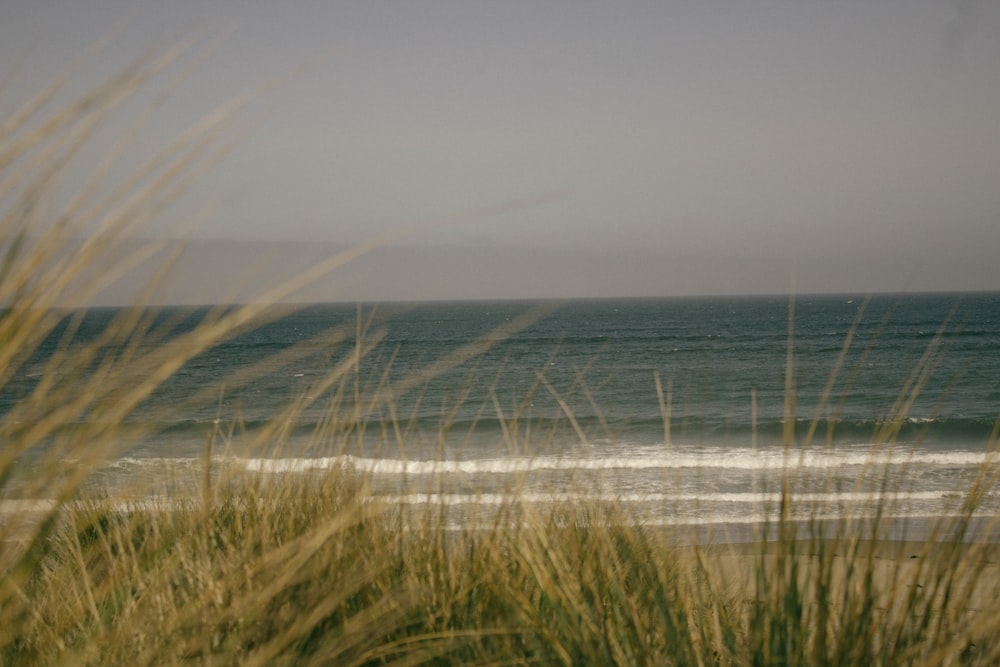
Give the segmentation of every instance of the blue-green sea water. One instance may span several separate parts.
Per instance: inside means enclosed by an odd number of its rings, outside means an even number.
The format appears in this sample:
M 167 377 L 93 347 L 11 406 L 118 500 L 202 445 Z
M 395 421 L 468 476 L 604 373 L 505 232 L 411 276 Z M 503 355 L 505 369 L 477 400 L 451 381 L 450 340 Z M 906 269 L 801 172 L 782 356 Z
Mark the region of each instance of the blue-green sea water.
M 871 494 L 887 481 L 896 517 L 930 517 L 959 511 L 961 500 L 991 459 L 1000 407 L 1000 294 L 981 294 L 695 298 L 550 302 L 465 302 L 412 305 L 312 305 L 273 313 L 272 320 L 202 353 L 181 369 L 127 419 L 150 428 L 100 473 L 105 482 L 140 478 L 163 465 L 197 468 L 204 462 L 207 441 L 218 464 L 280 476 L 347 466 L 366 476 L 374 492 L 408 503 L 438 502 L 469 511 L 494 505 L 513 491 L 537 503 L 614 498 L 649 521 L 692 524 L 754 522 L 775 508 L 783 476 L 791 476 L 801 517 L 873 512 Z M 35 373 L 62 338 L 58 329 L 37 352 L 37 361 L 7 385 L 0 407 L 5 413 L 40 380 Z M 156 317 L 174 335 L 191 327 L 206 311 L 167 309 Z M 100 308 L 84 316 L 75 340 L 94 338 L 118 312 Z M 1000 508 L 999 495 L 990 484 L 981 506 L 986 515 Z M 290 428 L 268 431 L 276 418 Z

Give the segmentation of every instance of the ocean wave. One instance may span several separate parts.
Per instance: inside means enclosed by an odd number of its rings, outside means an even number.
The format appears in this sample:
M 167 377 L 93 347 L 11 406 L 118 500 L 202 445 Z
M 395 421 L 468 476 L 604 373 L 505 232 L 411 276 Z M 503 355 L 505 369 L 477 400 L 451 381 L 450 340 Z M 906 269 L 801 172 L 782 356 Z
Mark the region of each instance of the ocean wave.
M 406 475 L 459 474 L 519 474 L 550 470 L 563 471 L 591 471 L 677 469 L 771 470 L 832 469 L 854 467 L 919 465 L 962 467 L 979 467 L 992 460 L 987 453 L 962 451 L 874 451 L 840 450 L 810 452 L 714 448 L 692 452 L 670 451 L 637 448 L 633 452 L 602 456 L 549 456 L 454 460 L 415 460 L 363 457 L 348 455 L 308 458 L 249 458 L 240 460 L 246 470 L 255 472 L 282 473 L 331 469 L 342 467 L 372 474 Z
M 582 492 L 549 493 L 513 492 L 472 494 L 416 493 L 409 494 L 373 496 L 373 500 L 395 504 L 466 505 L 500 505 L 512 502 L 536 504 L 586 503 L 633 503 L 746 504 L 775 503 L 781 500 L 781 492 L 686 493 L 627 493 L 623 494 Z M 820 504 L 835 503 L 883 503 L 897 501 L 934 501 L 954 499 L 950 493 L 939 491 L 901 492 L 889 494 L 865 492 L 794 493 L 795 502 Z

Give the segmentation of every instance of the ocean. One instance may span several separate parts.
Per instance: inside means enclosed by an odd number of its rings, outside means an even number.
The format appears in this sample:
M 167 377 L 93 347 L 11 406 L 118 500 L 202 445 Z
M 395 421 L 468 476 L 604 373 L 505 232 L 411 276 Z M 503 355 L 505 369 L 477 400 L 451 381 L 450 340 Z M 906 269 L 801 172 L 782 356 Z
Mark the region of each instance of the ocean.
M 196 356 L 125 419 L 142 436 L 122 441 L 113 458 L 93 472 L 91 485 L 146 490 L 151 497 L 169 493 L 162 480 L 201 474 L 210 451 L 214 471 L 245 470 L 269 477 L 315 475 L 339 466 L 364 478 L 374 496 L 411 506 L 440 505 L 458 522 L 486 517 L 512 495 L 537 506 L 611 499 L 646 524 L 752 526 L 779 513 L 782 487 L 792 491 L 791 519 L 889 516 L 903 526 L 957 514 L 976 480 L 984 490 L 977 513 L 984 525 L 1000 510 L 1000 495 L 991 477 L 1000 409 L 1000 293 L 743 297 L 355 305 L 333 304 L 274 309 L 267 321 Z M 0 393 L 0 411 L 5 415 L 37 386 L 46 360 L 65 342 L 69 315 Z M 142 345 L 160 345 L 193 326 L 208 310 L 169 308 L 158 312 L 153 328 L 164 334 Z M 94 308 L 79 320 L 73 341 L 93 341 L 120 311 Z

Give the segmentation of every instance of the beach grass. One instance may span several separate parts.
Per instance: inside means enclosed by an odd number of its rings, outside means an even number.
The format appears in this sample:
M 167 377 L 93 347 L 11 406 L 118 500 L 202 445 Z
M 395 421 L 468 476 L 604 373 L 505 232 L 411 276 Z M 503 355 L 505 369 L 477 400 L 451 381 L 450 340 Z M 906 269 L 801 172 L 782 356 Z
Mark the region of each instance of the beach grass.
M 1000 568 L 996 546 L 967 539 L 982 494 L 996 483 L 994 461 L 989 458 L 958 515 L 941 520 L 926 543 L 894 542 L 881 518 L 797 522 L 784 509 L 795 503 L 793 455 L 775 519 L 745 543 L 701 542 L 679 528 L 644 525 L 623 505 L 611 501 L 537 505 L 512 494 L 487 520 L 458 526 L 441 506 L 398 504 L 372 493 L 366 475 L 346 467 L 286 474 L 214 468 L 212 450 L 233 433 L 209 433 L 202 470 L 178 472 L 176 495 L 156 498 L 141 488 L 103 490 L 91 484 L 94 473 L 147 433 L 127 420 L 140 403 L 197 354 L 263 320 L 267 306 L 302 282 L 277 287 L 250 305 L 209 310 L 197 326 L 182 335 L 166 335 L 147 308 L 125 309 L 96 340 L 75 340 L 76 316 L 61 308 L 85 300 L 155 256 L 165 276 L 173 263 L 152 244 L 123 253 L 116 240 L 160 214 L 215 155 L 219 115 L 152 157 L 140 171 L 109 185 L 110 165 L 68 195 L 61 189 L 65 170 L 88 140 L 127 100 L 181 55 L 172 49 L 127 69 L 64 108 L 47 112 L 60 82 L 27 103 L 0 127 L 0 229 L 5 257 L 0 265 L 0 385 L 18 374 L 37 373 L 38 383 L 9 407 L 0 423 L 0 663 L 15 665 L 310 664 L 669 665 L 988 665 L 1000 663 Z M 373 397 L 349 402 L 348 431 L 366 423 L 392 433 L 405 448 L 406 420 L 393 412 L 393 397 L 484 351 L 497 336 L 470 342 L 399 388 L 364 373 L 365 361 L 379 337 L 354 330 L 334 334 L 347 343 L 343 357 L 320 382 L 336 395 Z M 304 406 L 293 401 L 256 435 L 263 450 L 280 441 Z M 34 352 L 61 322 L 69 322 L 59 348 L 36 370 Z M 919 369 L 899 394 L 898 420 L 924 381 Z M 317 440 L 344 438 L 336 405 Z M 313 277 L 358 255 L 363 247 L 305 272 Z M 671 402 L 657 379 L 669 442 Z M 536 316 L 531 314 L 495 333 L 508 336 Z M 794 386 L 789 381 L 787 411 L 794 417 Z M 891 488 L 875 504 L 890 508 Z M 441 433 L 448 433 L 448 412 L 442 411 Z M 217 388 L 208 387 L 200 400 L 211 401 Z M 137 300 L 156 293 L 155 279 Z M 256 371 L 246 368 L 236 379 L 249 380 Z M 996 451 L 996 433 L 984 447 Z M 510 443 L 522 452 L 534 443 Z M 790 450 L 802 444 L 787 434 Z
M 339 470 L 281 481 L 252 477 L 231 480 L 209 507 L 196 500 L 160 508 L 95 498 L 62 507 L 57 524 L 34 544 L 5 543 L 5 550 L 30 549 L 19 562 L 27 571 L 4 606 L 4 664 L 133 664 L 196 663 L 249 664 L 734 664 L 994 664 L 996 660 L 998 563 L 995 546 L 951 540 L 919 543 L 864 539 L 851 535 L 723 544 L 680 543 L 671 529 L 639 526 L 621 506 L 592 504 L 543 510 L 511 500 L 492 525 L 456 529 L 432 507 L 415 508 L 373 501 L 355 472 Z

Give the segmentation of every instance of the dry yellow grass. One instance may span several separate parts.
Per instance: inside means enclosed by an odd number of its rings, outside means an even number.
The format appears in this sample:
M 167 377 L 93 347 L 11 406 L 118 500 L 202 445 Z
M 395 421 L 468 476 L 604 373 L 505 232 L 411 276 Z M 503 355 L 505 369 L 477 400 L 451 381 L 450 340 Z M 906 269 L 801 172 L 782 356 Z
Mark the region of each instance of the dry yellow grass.
M 434 506 L 405 507 L 372 499 L 364 478 L 349 469 L 297 475 L 213 474 L 210 457 L 191 481 L 193 492 L 159 505 L 121 491 L 113 497 L 84 489 L 91 470 L 144 433 L 126 428 L 126 417 L 152 391 L 198 353 L 258 321 L 263 305 L 295 290 L 297 281 L 276 287 L 254 305 L 211 311 L 199 325 L 184 335 L 164 338 L 146 309 L 123 310 L 98 340 L 78 346 L 71 337 L 46 361 L 37 387 L 13 405 L 0 423 L 0 499 L 6 504 L 0 534 L 0 661 L 4 664 L 442 664 L 909 665 L 998 664 L 1000 655 L 995 549 L 963 542 L 960 534 L 924 545 L 877 542 L 845 520 L 837 537 L 793 533 L 787 523 L 774 527 L 772 538 L 744 545 L 678 546 L 676 533 L 643 527 L 616 504 L 563 505 L 546 511 L 511 498 L 490 526 L 455 531 Z M 63 170 L 102 122 L 181 54 L 170 50 L 126 69 L 63 110 L 45 111 L 59 84 L 29 102 L 0 128 L 0 225 L 5 253 L 0 269 L 0 389 L 28 360 L 64 314 L 54 308 L 68 300 L 85 299 L 153 254 L 154 245 L 120 257 L 112 240 L 157 216 L 213 156 L 222 115 L 216 114 L 121 183 L 105 184 L 106 165 L 72 197 L 55 196 Z M 354 344 L 323 381 L 349 385 L 358 379 L 374 335 Z M 440 360 L 428 372 L 440 372 L 480 352 L 489 341 L 474 341 Z M 962 527 L 996 473 L 988 467 L 951 530 Z M 301 404 L 280 410 L 261 438 L 276 438 L 293 423 Z M 300 281 L 336 267 L 392 235 L 315 266 Z M 670 418 L 669 386 L 661 395 L 665 423 Z M 922 380 L 900 392 L 905 402 Z M 478 212 L 483 215 L 536 200 Z M 794 501 L 786 485 L 782 504 Z M 230 381 L 254 376 L 251 368 Z

